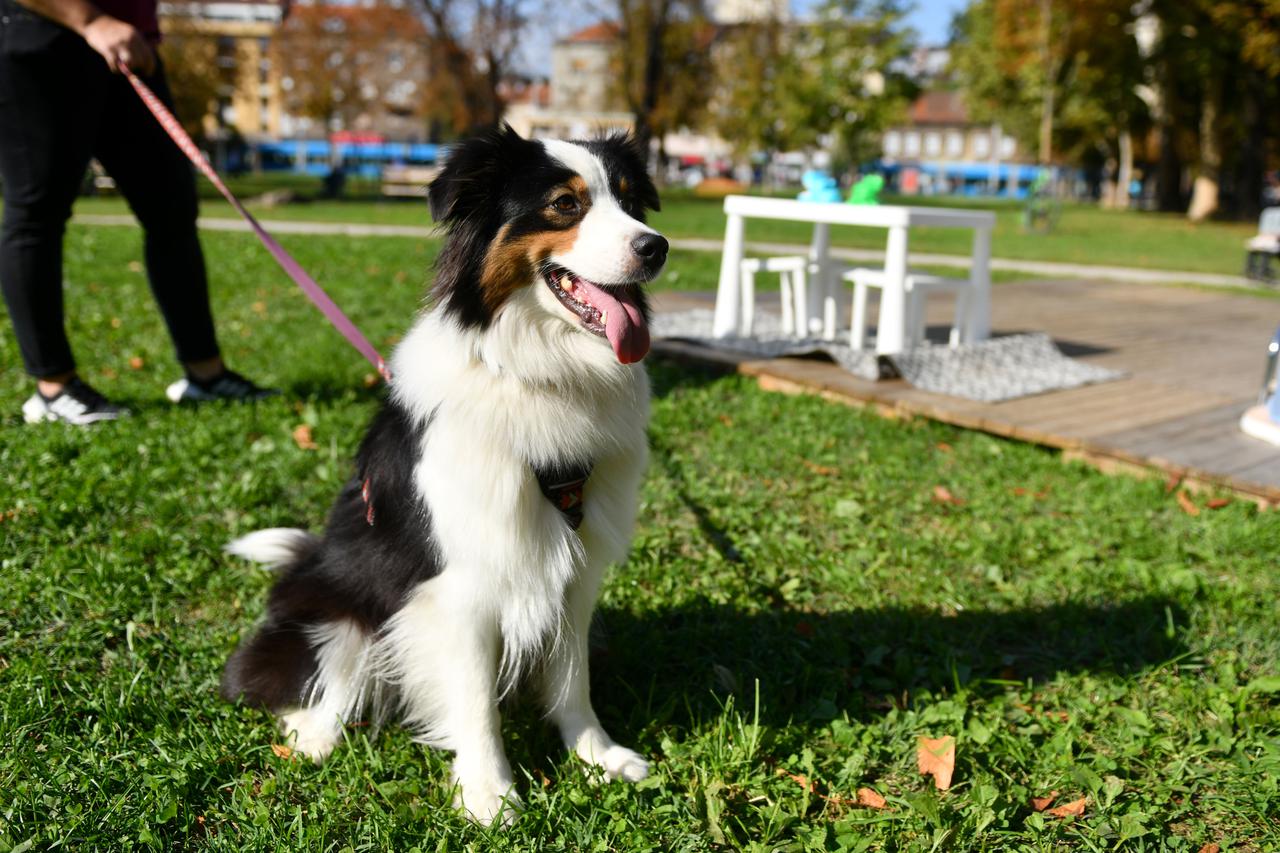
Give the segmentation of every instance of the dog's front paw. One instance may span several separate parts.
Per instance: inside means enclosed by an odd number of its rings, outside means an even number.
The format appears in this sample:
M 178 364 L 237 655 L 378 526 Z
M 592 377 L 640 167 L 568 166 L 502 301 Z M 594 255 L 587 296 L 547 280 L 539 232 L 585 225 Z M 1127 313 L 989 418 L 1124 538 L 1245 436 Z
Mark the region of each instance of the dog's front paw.
M 490 826 L 496 823 L 503 827 L 512 826 L 519 812 L 520 801 L 511 782 L 484 783 L 475 781 L 465 782 L 457 781 L 455 790 L 454 806 L 465 814 L 467 818 L 484 826 Z
M 335 718 L 330 720 L 314 709 L 301 709 L 280 717 L 280 729 L 286 739 L 286 743 L 294 750 L 306 756 L 317 764 L 323 763 L 332 752 L 341 738 L 341 730 Z
M 647 777 L 649 772 L 649 766 L 648 761 L 635 751 L 619 745 L 614 745 L 605 752 L 600 764 L 607 780 L 611 781 L 619 779 L 630 782 L 638 782 Z

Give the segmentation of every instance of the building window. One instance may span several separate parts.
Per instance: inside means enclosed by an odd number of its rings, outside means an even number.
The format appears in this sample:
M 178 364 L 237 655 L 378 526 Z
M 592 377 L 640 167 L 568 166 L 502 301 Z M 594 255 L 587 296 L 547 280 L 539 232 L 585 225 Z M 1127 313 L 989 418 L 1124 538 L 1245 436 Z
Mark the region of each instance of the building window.
M 912 157 L 918 156 L 920 152 L 920 144 L 921 142 L 919 133 L 915 132 L 907 132 L 904 138 L 905 143 L 904 148 L 904 152 L 905 156 Z
M 1015 156 L 1017 147 L 1015 139 L 1009 136 L 1003 136 L 1000 142 L 1000 157 L 1003 159 L 1011 159 Z
M 887 157 L 897 157 L 901 150 L 901 134 L 897 131 L 890 131 L 885 134 L 884 143 L 884 151 Z
M 942 146 L 942 142 L 941 135 L 936 132 L 930 132 L 925 135 L 925 152 L 927 156 L 936 157 L 941 154 Z
M 982 130 L 974 133 L 972 137 L 972 148 L 975 158 L 980 159 L 984 159 L 990 156 L 990 139 L 988 131 Z
M 946 148 L 947 156 L 951 158 L 959 158 L 963 156 L 964 150 L 964 139 L 962 133 L 955 131 L 951 131 L 947 133 Z

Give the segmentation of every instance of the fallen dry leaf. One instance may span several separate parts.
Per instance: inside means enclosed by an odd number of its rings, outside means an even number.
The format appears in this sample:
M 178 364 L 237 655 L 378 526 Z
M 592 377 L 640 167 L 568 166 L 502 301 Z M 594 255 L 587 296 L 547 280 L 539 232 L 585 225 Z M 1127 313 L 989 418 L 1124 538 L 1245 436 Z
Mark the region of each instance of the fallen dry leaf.
M 1206 505 L 1210 509 L 1220 509 L 1228 506 L 1232 501 L 1228 498 L 1215 498 L 1208 501 Z
M 731 428 L 734 424 L 733 419 L 728 415 L 722 413 L 718 415 L 718 418 L 723 425 Z
M 953 447 L 949 444 L 945 442 L 940 442 L 936 444 L 936 449 L 941 452 L 948 453 L 953 452 Z
M 959 506 L 964 505 L 966 501 L 956 497 L 944 486 L 940 485 L 936 485 L 933 489 L 932 495 L 935 502 Z
M 128 262 L 128 267 L 129 271 L 136 273 L 140 273 L 144 270 L 142 263 L 136 260 Z
M 806 459 L 801 459 L 801 464 L 813 472 L 822 476 L 833 476 L 839 473 L 839 469 L 832 467 L 818 464 Z
M 1078 816 L 1083 815 L 1088 798 L 1081 798 L 1076 800 L 1048 810 L 1049 814 L 1058 817 Z
M 886 801 L 884 797 L 872 789 L 865 787 L 857 789 L 857 804 L 863 806 L 878 810 L 886 808 Z
M 371 388 L 377 385 L 379 381 L 379 375 L 372 373 L 364 374 L 362 381 L 365 388 Z
M 802 774 L 794 774 L 782 768 L 778 768 L 777 774 L 781 776 L 786 776 L 799 785 L 808 793 L 815 793 L 817 788 L 816 783 L 810 780 Z
M 110 324 L 113 329 L 118 329 L 122 327 L 122 320 L 118 317 L 112 317 L 110 320 Z
M 130 368 L 134 370 L 140 370 L 144 365 L 144 359 L 138 355 L 130 358 L 128 363 Z
M 299 448 L 305 450 L 312 450 L 317 449 L 317 444 L 313 441 L 312 432 L 310 426 L 306 424 L 300 424 L 293 430 L 292 435 L 293 439 Z
M 1035 812 L 1042 812 L 1050 806 L 1056 798 L 1059 792 L 1055 790 L 1043 797 L 1038 797 L 1032 798 L 1031 803 L 1032 807 Z
M 254 312 L 260 315 L 266 315 L 268 310 L 265 302 L 261 301 L 256 301 L 252 303 L 251 307 Z
M 1187 514 L 1194 517 L 1200 515 L 1200 510 L 1186 493 L 1182 491 L 1178 491 L 1175 496 L 1177 502 L 1182 510 Z
M 293 749 L 286 745 L 273 743 L 271 746 L 272 752 L 278 757 L 282 759 L 290 759 L 293 753 Z
M 1220 853 L 1221 847 L 1215 843 L 1206 843 L 1199 849 L 1198 853 Z
M 1165 484 L 1165 493 L 1169 494 L 1173 492 L 1181 485 L 1182 481 L 1181 475 L 1170 474 L 1168 477 Z
M 946 790 L 950 788 L 955 762 L 955 737 L 946 736 L 936 739 L 920 737 L 918 742 L 917 759 L 920 773 L 933 776 L 935 785 L 938 790 Z

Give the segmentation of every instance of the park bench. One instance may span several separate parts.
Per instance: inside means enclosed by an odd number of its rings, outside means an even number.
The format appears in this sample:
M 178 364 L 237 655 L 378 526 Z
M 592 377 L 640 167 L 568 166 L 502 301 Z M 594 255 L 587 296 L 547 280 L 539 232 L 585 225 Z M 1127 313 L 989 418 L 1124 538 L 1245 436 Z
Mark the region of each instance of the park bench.
M 381 191 L 382 195 L 390 197 L 412 197 L 425 198 L 427 194 L 427 186 L 439 172 L 439 166 L 416 166 L 393 165 L 385 167 L 382 172 Z
M 1271 269 L 1271 261 L 1273 257 L 1280 256 L 1280 207 L 1271 207 L 1263 210 L 1259 222 L 1259 233 L 1246 243 L 1247 255 L 1245 276 L 1249 278 L 1266 282 L 1274 281 L 1275 277 Z

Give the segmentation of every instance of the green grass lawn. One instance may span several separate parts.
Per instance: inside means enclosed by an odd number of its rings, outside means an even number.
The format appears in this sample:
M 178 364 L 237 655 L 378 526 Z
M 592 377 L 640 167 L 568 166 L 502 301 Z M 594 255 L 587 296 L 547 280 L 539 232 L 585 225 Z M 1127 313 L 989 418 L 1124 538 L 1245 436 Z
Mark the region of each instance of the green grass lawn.
M 286 392 L 258 405 L 174 409 L 161 396 L 175 371 L 141 272 L 139 238 L 131 230 L 72 228 L 67 244 L 73 339 L 89 380 L 135 409 L 134 418 L 88 431 L 21 424 L 17 409 L 29 391 L 5 317 L 0 337 L 0 850 L 216 849 L 221 850 L 1198 850 L 1207 843 L 1253 852 L 1280 848 L 1279 516 L 1238 501 L 1190 517 L 1160 483 L 1105 477 L 1039 449 L 922 421 L 895 422 L 811 398 L 768 395 L 747 382 L 654 362 L 653 454 L 632 554 L 605 582 L 593 675 L 595 702 L 608 729 L 652 758 L 653 775 L 639 786 L 589 784 L 527 702 L 507 710 L 506 738 L 527 809 L 508 833 L 471 827 L 448 809 L 446 756 L 415 746 L 399 728 L 349 727 L 347 742 L 323 768 L 276 755 L 268 716 L 222 703 L 215 694 L 222 661 L 261 615 L 270 575 L 220 553 L 227 538 L 268 525 L 320 526 L 379 396 L 362 382 L 369 370 L 281 275 L 248 234 L 207 235 L 221 334 L 232 365 Z M 432 248 L 409 240 L 284 239 L 384 350 L 418 307 Z M 918 737 L 956 738 L 955 782 L 943 793 L 916 771 Z M 1083 816 L 1062 818 L 1034 811 L 1029 801 L 1057 790 L 1059 804 L 1086 798 Z M 860 787 L 887 799 L 880 811 L 853 804 Z M 319 447 L 302 450 L 290 434 L 305 422 Z
M 1021 205 L 1005 201 L 942 200 L 903 197 L 886 199 L 892 203 L 949 205 L 992 209 L 998 216 L 993 241 L 994 256 L 1013 259 L 1109 265 L 1240 275 L 1244 264 L 1244 242 L 1257 231 L 1254 224 L 1213 222 L 1192 225 L 1180 214 L 1103 210 L 1093 205 L 1065 204 L 1061 219 L 1051 234 L 1029 234 L 1021 228 Z M 266 218 L 429 226 L 430 220 L 424 201 L 377 200 L 366 192 L 350 201 L 316 202 L 261 209 L 257 213 Z M 663 193 L 663 210 L 653 216 L 652 223 L 668 237 L 723 238 L 724 222 L 721 200 L 700 199 L 683 190 L 671 189 Z M 911 231 L 911 251 L 970 255 L 972 231 L 920 227 Z M 794 222 L 747 220 L 748 240 L 808 243 L 813 226 Z M 886 237 L 883 229 L 833 228 L 832 237 L 835 246 L 883 249 Z M 236 216 L 207 182 L 201 181 L 205 215 Z M 76 210 L 87 213 L 124 212 L 123 202 L 114 198 L 81 199 Z M 248 197 L 263 190 L 268 185 L 246 177 L 235 186 Z

